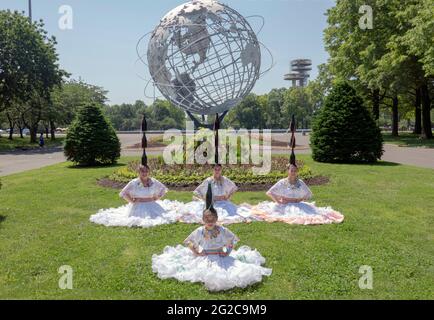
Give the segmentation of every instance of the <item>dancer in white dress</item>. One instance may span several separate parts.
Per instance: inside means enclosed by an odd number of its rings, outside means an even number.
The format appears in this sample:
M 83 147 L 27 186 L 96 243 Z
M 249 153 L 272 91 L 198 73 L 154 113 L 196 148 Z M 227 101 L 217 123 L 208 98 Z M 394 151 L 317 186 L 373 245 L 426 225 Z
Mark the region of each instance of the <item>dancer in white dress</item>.
M 180 281 L 201 282 L 211 291 L 219 291 L 231 289 L 235 287 L 243 288 L 261 281 L 263 276 L 270 276 L 273 270 L 261 266 L 266 262 L 258 251 L 251 249 L 247 246 L 243 246 L 236 250 L 232 249 L 239 240 L 231 231 L 224 227 L 216 224 L 218 219 L 217 212 L 212 205 L 208 206 L 210 195 L 207 199 L 207 204 L 208 209 L 203 212 L 203 219 L 204 225 L 192 232 L 184 242 L 185 246 L 179 245 L 175 247 L 165 247 L 163 254 L 152 256 L 152 269 L 161 279 L 174 278 Z M 212 194 L 210 185 L 208 194 Z
M 161 200 L 168 190 L 161 182 L 149 176 L 150 170 L 147 165 L 140 165 L 139 170 L 139 177 L 129 182 L 118 195 L 128 202 L 128 204 L 120 207 L 101 210 L 96 214 L 90 217 L 90 221 L 99 224 L 107 226 L 148 227 L 176 222 L 181 217 L 179 213 L 183 203 L 177 201 Z
M 228 224 L 244 222 L 248 222 L 253 219 L 249 205 L 242 205 L 238 206 L 231 202 L 230 200 L 232 196 L 238 189 L 236 185 L 228 178 L 222 175 L 222 166 L 219 164 L 215 164 L 214 169 L 213 176 L 206 179 L 193 191 L 193 201 L 188 203 L 183 207 L 182 212 L 181 222 L 190 223 L 202 223 L 202 217 L 205 207 L 205 203 L 204 201 L 208 185 L 212 187 L 214 206 L 219 216 L 219 224 Z
M 290 224 L 300 224 L 304 225 L 317 224 L 321 224 L 340 223 L 344 220 L 344 216 L 330 207 L 316 207 L 314 202 L 305 202 L 312 197 L 312 192 L 304 182 L 298 178 L 298 169 L 295 163 L 289 165 L 288 172 L 288 177 L 280 180 L 272 187 L 268 190 L 267 194 L 273 201 L 262 202 L 257 205 L 253 209 L 257 216 L 265 221 L 272 222 L 278 221 Z

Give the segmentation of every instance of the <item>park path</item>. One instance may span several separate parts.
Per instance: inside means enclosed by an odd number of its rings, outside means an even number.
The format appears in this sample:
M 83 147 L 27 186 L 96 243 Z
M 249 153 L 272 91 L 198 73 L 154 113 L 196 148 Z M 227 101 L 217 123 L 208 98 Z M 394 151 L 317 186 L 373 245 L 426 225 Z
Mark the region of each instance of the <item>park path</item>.
M 391 162 L 402 164 L 434 169 L 434 148 L 408 147 L 400 147 L 396 145 L 392 144 L 384 144 L 384 153 L 381 160 Z M 309 135 L 304 136 L 300 135 L 296 137 L 297 144 L 305 146 L 309 146 Z M 288 141 L 290 135 L 286 134 L 275 134 L 272 139 L 283 141 Z M 310 147 L 308 149 L 298 152 L 301 153 L 311 153 Z
M 7 153 L 0 154 L 0 176 L 4 176 L 16 173 L 39 168 L 58 163 L 64 162 L 65 158 L 62 151 L 57 148 L 52 150 L 42 150 Z M 390 144 L 384 144 L 385 152 L 381 160 L 415 166 L 434 169 L 434 148 L 416 148 L 400 147 Z M 122 146 L 122 155 L 127 156 L 139 156 L 142 152 L 138 149 L 129 149 L 126 147 L 136 144 L 141 138 L 140 134 L 119 134 Z M 297 133 L 297 144 L 302 148 L 296 152 L 306 154 L 312 151 L 308 148 L 309 142 L 309 137 Z M 282 141 L 288 141 L 289 134 L 275 134 L 272 138 Z M 149 150 L 147 154 L 161 154 L 161 151 L 155 150 Z M 281 149 L 272 151 L 276 153 L 283 153 L 286 151 Z

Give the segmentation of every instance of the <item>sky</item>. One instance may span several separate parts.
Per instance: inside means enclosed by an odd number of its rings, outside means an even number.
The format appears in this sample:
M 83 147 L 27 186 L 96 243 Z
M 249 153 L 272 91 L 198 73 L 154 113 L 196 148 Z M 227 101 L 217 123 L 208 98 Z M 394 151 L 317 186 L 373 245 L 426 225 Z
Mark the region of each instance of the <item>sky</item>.
M 33 20 L 43 19 L 48 33 L 55 36 L 58 42 L 57 48 L 61 67 L 72 74 L 72 78 L 79 79 L 91 84 L 100 86 L 108 90 L 109 104 L 132 103 L 137 100 L 143 100 L 147 103 L 152 103 L 152 99 L 146 98 L 144 93 L 145 83 L 144 78 L 149 78 L 147 67 L 137 62 L 136 46 L 139 39 L 158 25 L 160 19 L 170 10 L 187 1 L 182 0 L 50 0 L 32 0 Z M 272 53 L 275 63 L 274 68 L 259 79 L 252 91 L 257 94 L 268 93 L 272 88 L 290 87 L 290 82 L 283 79 L 284 74 L 289 72 L 289 61 L 298 58 L 309 58 L 313 61 L 312 80 L 317 76 L 317 66 L 327 61 L 328 55 L 323 46 L 323 31 L 326 26 L 326 10 L 334 5 L 334 0 L 221 0 L 244 16 L 259 15 L 264 16 L 265 24 L 258 38 Z M 0 0 L 0 10 L 8 9 L 28 12 L 28 0 Z M 72 9 L 72 29 L 59 28 L 59 23 L 65 12 L 58 12 L 65 4 Z M 249 22 L 255 31 L 259 30 L 261 23 L 260 19 L 250 18 Z M 263 69 L 268 67 L 271 61 L 263 49 Z M 152 89 L 146 93 L 152 96 Z

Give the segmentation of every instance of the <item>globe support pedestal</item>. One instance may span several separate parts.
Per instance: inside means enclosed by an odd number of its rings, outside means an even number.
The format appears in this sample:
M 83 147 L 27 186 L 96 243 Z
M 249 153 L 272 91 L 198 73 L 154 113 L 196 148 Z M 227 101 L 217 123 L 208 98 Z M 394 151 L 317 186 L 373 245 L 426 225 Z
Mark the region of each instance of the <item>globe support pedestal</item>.
M 193 121 L 195 130 L 202 128 L 213 129 L 214 125 L 213 123 L 209 124 L 203 123 L 198 120 L 191 112 L 187 111 L 186 112 L 187 114 L 190 118 Z M 221 124 L 223 120 L 226 115 L 227 115 L 228 111 L 226 111 L 219 115 L 219 120 Z

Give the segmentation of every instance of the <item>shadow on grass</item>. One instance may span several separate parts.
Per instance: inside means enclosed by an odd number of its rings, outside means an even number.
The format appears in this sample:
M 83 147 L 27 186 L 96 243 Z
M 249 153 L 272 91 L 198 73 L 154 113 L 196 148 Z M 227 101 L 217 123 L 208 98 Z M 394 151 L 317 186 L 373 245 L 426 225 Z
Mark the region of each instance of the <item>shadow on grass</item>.
M 379 161 L 379 162 L 368 164 L 366 165 L 375 166 L 400 166 L 403 164 L 393 162 L 383 161 Z
M 422 138 L 419 134 L 409 133 L 400 133 L 399 136 L 395 137 L 393 136 L 389 133 L 383 133 L 383 138 L 385 143 L 389 143 L 394 144 L 401 147 L 413 147 L 434 148 L 434 139 L 428 139 Z
M 393 162 L 385 161 L 378 161 L 376 162 L 370 162 L 372 163 L 364 162 L 317 162 L 317 163 L 325 164 L 338 165 L 342 165 L 361 166 L 376 166 L 380 167 L 395 166 L 400 166 L 403 164 Z M 315 160 L 314 163 L 316 163 L 316 162 Z
M 268 277 L 264 276 L 263 275 L 262 281 L 257 283 L 252 284 L 244 288 L 237 287 L 230 289 L 222 291 L 208 291 L 208 293 L 212 296 L 218 296 L 224 294 L 249 294 L 253 293 L 263 286 L 265 282 L 267 282 Z
M 1 223 L 5 221 L 6 220 L 6 216 L 2 215 L 0 215 L 0 225 L 1 227 Z
M 117 163 L 113 164 L 109 164 L 109 165 L 104 164 L 86 165 L 80 165 L 72 164 L 66 167 L 69 169 L 87 169 L 106 168 L 117 168 L 122 167 L 127 165 L 127 163 Z

